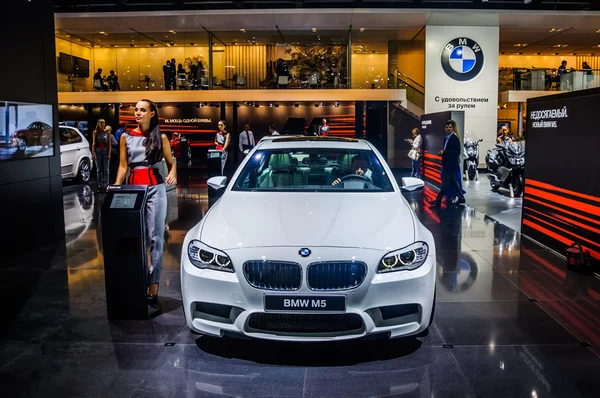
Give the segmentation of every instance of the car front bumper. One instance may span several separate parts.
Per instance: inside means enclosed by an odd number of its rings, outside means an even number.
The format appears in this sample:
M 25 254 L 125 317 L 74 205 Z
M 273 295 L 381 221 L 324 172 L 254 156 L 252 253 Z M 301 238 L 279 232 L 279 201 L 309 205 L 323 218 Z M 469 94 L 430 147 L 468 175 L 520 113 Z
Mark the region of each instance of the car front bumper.
M 294 341 L 326 341 L 358 338 L 374 334 L 385 333 L 391 338 L 417 334 L 428 328 L 434 300 L 435 280 L 435 249 L 432 243 L 426 262 L 416 270 L 376 274 L 376 268 L 385 252 L 373 250 L 340 248 L 314 248 L 310 259 L 303 259 L 297 255 L 299 247 L 242 249 L 227 252 L 236 268 L 234 273 L 196 268 L 187 258 L 187 240 L 183 249 L 181 273 L 182 297 L 187 324 L 193 331 L 214 336 L 234 334 L 263 339 Z M 290 253 L 296 254 L 295 260 L 302 266 L 304 280 L 308 263 L 315 261 L 331 261 L 352 258 L 366 263 L 368 268 L 367 274 L 362 284 L 353 289 L 333 291 L 312 291 L 305 282 L 297 291 L 276 291 L 259 289 L 251 286 L 244 276 L 242 266 L 246 260 L 266 258 L 273 259 L 290 259 Z M 265 311 L 265 299 L 266 295 L 305 296 L 345 296 L 346 308 L 344 312 L 326 313 L 307 310 L 282 311 L 274 313 Z

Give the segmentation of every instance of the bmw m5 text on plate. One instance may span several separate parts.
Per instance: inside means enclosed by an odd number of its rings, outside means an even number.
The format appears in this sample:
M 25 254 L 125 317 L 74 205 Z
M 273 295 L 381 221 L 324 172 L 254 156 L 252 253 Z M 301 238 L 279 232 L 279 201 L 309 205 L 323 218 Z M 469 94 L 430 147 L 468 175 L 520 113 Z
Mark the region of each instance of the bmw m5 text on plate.
M 400 190 L 413 190 L 423 186 L 421 179 L 403 178 L 403 187 L 398 186 L 382 156 L 367 141 L 330 137 L 283 136 L 261 141 L 249 154 L 226 187 L 226 177 L 212 177 L 208 184 L 225 192 L 202 220 L 186 234 L 181 261 L 182 295 L 187 324 L 192 330 L 209 335 L 241 334 L 256 338 L 296 341 L 312 341 L 356 338 L 375 333 L 385 333 L 390 337 L 418 334 L 428 328 L 433 318 L 435 287 L 435 247 L 432 235 L 418 220 Z

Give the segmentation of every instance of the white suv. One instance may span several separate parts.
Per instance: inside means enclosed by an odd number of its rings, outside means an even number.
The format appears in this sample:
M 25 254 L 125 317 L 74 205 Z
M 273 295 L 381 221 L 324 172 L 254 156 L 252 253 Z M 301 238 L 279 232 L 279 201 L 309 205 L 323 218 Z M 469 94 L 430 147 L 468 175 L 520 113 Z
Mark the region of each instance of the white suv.
M 87 183 L 90 179 L 92 168 L 92 159 L 90 146 L 88 141 L 79 130 L 74 127 L 59 125 L 60 137 L 61 171 L 62 179 L 75 178 L 82 183 Z

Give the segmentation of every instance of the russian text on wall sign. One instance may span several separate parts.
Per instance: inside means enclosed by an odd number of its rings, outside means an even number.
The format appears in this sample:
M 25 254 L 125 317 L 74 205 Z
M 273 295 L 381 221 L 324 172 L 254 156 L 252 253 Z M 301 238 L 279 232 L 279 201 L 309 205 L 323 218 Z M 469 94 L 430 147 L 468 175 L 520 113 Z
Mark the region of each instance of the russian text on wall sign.
M 164 121 L 165 123 L 174 124 L 185 124 L 206 123 L 212 123 L 212 119 L 200 118 L 185 118 L 187 119 L 173 118 L 169 119 L 165 118 Z
M 454 109 L 458 110 L 463 109 L 476 109 L 476 105 L 479 103 L 489 103 L 489 98 L 485 97 L 445 97 L 435 96 L 435 102 L 447 103 L 449 109 Z
M 563 108 L 542 110 L 530 111 L 530 117 L 533 121 L 532 124 L 532 128 L 558 128 L 558 121 L 554 119 L 568 118 L 568 113 L 567 108 L 565 105 Z M 550 120 L 543 120 L 545 119 L 552 119 Z

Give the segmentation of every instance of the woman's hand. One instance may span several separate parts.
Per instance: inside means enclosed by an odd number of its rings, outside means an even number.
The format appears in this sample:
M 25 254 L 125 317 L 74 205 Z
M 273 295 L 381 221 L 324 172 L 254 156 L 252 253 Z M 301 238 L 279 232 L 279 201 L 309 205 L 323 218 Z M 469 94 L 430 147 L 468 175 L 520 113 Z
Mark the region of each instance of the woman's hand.
M 96 161 L 96 156 L 95 151 L 92 151 L 92 160 L 95 161 Z
M 170 172 L 167 176 L 166 179 L 166 183 L 167 185 L 171 185 L 176 184 L 177 180 L 174 172 Z

